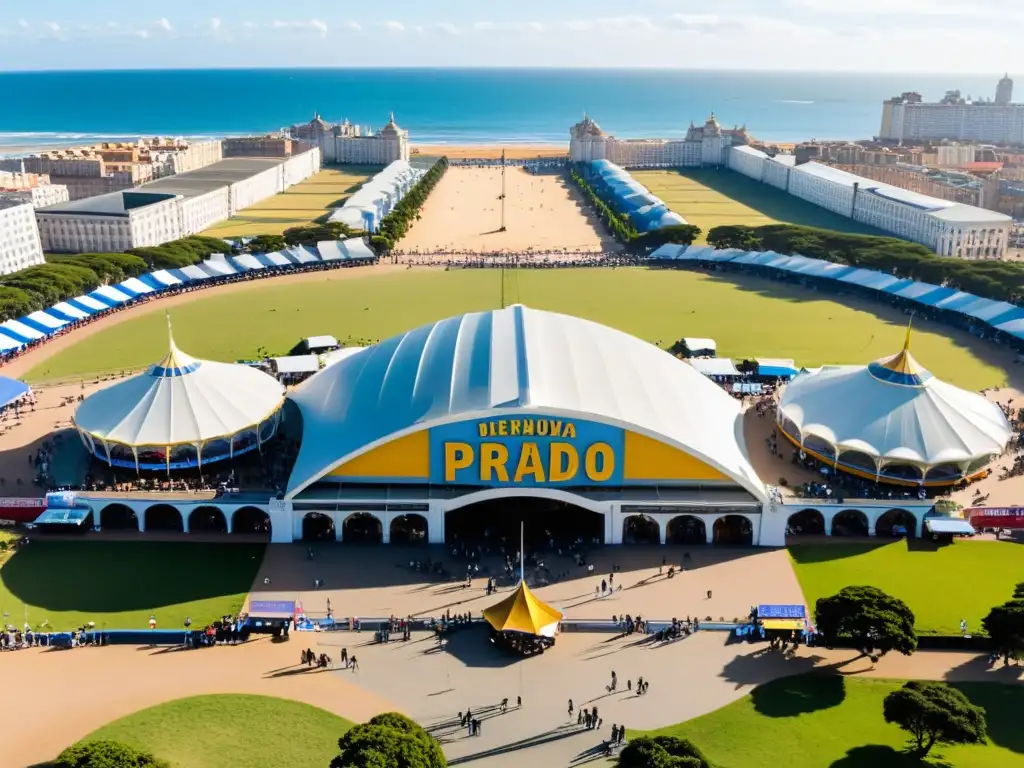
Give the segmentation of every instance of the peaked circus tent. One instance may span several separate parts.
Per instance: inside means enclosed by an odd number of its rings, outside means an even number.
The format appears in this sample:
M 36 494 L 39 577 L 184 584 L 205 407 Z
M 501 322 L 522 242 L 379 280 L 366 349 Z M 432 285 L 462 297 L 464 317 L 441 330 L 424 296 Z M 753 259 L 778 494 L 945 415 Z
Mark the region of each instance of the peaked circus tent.
M 535 596 L 523 580 L 509 597 L 483 611 L 483 616 L 493 629 L 500 632 L 517 632 L 537 636 L 551 637 L 556 633 L 558 623 L 564 618 L 561 612 L 545 603 Z
M 257 448 L 275 434 L 285 390 L 276 379 L 260 370 L 249 366 L 194 359 L 179 350 L 171 336 L 168 353 L 164 359 L 144 372 L 121 381 L 88 397 L 77 410 L 73 420 L 88 449 L 101 459 L 116 466 L 151 469 L 178 468 L 201 465 Z
M 866 477 L 878 477 L 916 484 L 950 484 L 978 472 L 1005 449 L 1011 435 L 1010 425 L 999 406 L 978 394 L 964 390 L 937 379 L 914 359 L 909 350 L 910 330 L 900 353 L 864 366 L 824 366 L 819 372 L 799 374 L 779 397 L 778 421 L 785 434 L 809 453 L 837 467 Z

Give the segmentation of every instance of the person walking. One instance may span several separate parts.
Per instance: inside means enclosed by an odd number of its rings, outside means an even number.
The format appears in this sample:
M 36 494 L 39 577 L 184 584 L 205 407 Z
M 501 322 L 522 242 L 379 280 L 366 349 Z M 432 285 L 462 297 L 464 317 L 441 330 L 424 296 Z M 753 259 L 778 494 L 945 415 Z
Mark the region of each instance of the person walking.
M 571 697 L 568 701 L 568 716 L 571 721 L 574 711 L 574 705 Z
M 348 668 L 349 664 L 349 659 L 347 649 L 347 647 L 343 647 L 341 651 L 341 662 L 346 669 Z
M 350 662 L 351 670 L 354 672 L 358 670 L 358 664 L 357 659 L 355 655 L 350 658 Z

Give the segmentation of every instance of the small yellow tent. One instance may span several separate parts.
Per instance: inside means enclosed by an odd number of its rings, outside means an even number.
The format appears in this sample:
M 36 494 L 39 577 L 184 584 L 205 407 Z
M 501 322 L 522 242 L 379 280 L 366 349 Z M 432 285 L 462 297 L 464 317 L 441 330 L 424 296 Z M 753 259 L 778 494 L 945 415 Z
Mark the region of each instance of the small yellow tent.
M 521 581 L 515 592 L 498 603 L 483 611 L 483 615 L 492 628 L 498 631 L 507 631 L 520 632 L 536 636 L 554 636 L 558 624 L 563 617 L 561 612 L 538 599 L 527 586 L 525 581 Z

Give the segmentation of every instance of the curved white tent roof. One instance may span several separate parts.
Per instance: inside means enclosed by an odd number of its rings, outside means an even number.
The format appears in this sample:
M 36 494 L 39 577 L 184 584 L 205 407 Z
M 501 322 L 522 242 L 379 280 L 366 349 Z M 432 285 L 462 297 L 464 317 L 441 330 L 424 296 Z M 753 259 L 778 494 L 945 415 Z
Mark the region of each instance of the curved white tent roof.
M 696 370 L 657 347 L 622 332 L 580 318 L 516 306 L 507 309 L 461 315 L 429 324 L 369 347 L 317 373 L 291 396 L 303 413 L 303 433 L 301 449 L 287 491 L 292 496 L 352 456 L 402 434 L 439 424 L 523 409 L 587 418 L 639 432 L 674 446 L 718 469 L 761 501 L 765 499 L 764 485 L 752 470 L 742 442 L 741 405 Z
M 227 437 L 257 426 L 275 413 L 283 403 L 284 389 L 273 377 L 258 369 L 243 365 L 197 360 L 179 351 L 171 338 L 169 354 L 160 362 L 142 373 L 119 382 L 88 397 L 79 407 L 73 420 L 79 429 L 103 441 L 135 447 L 198 444 L 217 438 Z
M 779 403 L 779 418 L 791 421 L 804 438 L 814 436 L 832 445 L 838 451 L 856 451 L 864 453 L 880 464 L 888 462 L 910 463 L 925 468 L 943 464 L 968 464 L 1003 452 L 1011 435 L 1010 425 L 998 405 L 977 394 L 938 380 L 916 362 L 910 353 L 908 344 L 897 355 L 863 366 L 824 367 L 819 372 L 799 374 L 782 392 Z

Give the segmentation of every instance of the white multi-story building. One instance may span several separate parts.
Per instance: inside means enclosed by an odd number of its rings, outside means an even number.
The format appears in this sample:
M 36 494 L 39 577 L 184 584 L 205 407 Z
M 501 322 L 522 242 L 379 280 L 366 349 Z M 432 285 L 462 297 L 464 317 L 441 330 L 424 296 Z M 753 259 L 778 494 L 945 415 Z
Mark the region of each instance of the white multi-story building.
M 4 189 L 0 182 L 0 207 L 9 207 L 15 205 L 29 204 L 36 208 L 40 208 L 67 202 L 69 198 L 68 188 L 64 185 L 45 184 L 21 189 Z
M 813 204 L 907 240 L 922 244 L 943 256 L 971 259 L 999 259 L 1005 255 L 1012 224 L 1011 217 L 988 210 L 916 193 L 813 162 L 795 165 L 792 156 L 771 157 L 751 147 L 734 147 L 729 150 L 729 169 L 782 190 Z
M 570 161 L 585 162 L 596 160 L 607 160 L 625 168 L 722 166 L 727 163 L 727 151 L 730 146 L 749 144 L 749 137 L 745 128 L 722 129 L 713 113 L 701 128 L 691 124 L 684 139 L 619 139 L 603 131 L 593 119 L 586 115 L 583 120 L 570 128 Z
M 43 250 L 35 216 L 35 209 L 28 203 L 0 208 L 0 274 L 9 274 L 26 268 L 44 263 Z
M 324 163 L 343 164 L 388 165 L 396 161 L 409 159 L 409 132 L 399 128 L 392 112 L 385 127 L 376 133 L 363 135 L 361 131 L 347 122 L 333 126 L 323 121 L 317 116 L 302 135 L 313 141 L 319 145 Z
M 884 101 L 879 139 L 908 143 L 934 141 L 943 139 L 1007 145 L 1024 144 L 1024 104 L 1011 103 L 1013 83 L 1007 76 L 998 83 L 995 101 L 972 101 L 962 98 L 958 91 L 950 91 L 940 102 L 926 103 L 918 93 L 908 92 Z
M 139 247 L 153 246 L 199 233 L 245 208 L 259 202 L 316 173 L 320 168 L 319 148 L 285 160 L 240 158 L 223 161 L 193 172 L 173 176 L 137 188 L 49 207 L 38 211 L 39 233 L 45 250 L 56 252 L 117 252 Z

